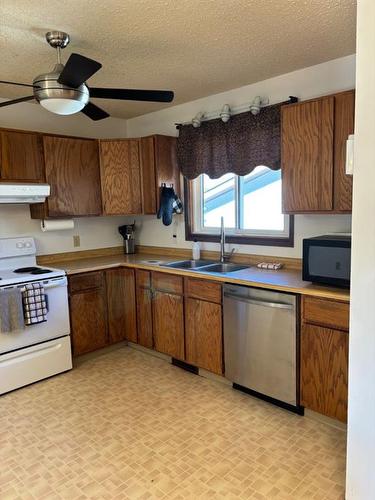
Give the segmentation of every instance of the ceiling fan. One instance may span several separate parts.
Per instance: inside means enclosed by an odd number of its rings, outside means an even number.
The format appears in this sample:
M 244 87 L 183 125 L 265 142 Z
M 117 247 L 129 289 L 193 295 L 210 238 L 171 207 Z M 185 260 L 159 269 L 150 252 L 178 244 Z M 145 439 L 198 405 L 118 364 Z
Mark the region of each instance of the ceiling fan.
M 33 80 L 33 84 L 26 84 L 0 80 L 1 84 L 8 84 L 33 88 L 33 95 L 20 98 L 0 103 L 0 107 L 8 106 L 21 102 L 30 101 L 34 99 L 46 109 L 56 114 L 67 115 L 81 112 L 91 119 L 96 121 L 109 117 L 108 113 L 91 102 L 89 97 L 96 98 L 158 102 L 171 102 L 174 97 L 173 91 L 126 89 L 90 87 L 85 82 L 103 66 L 99 62 L 75 53 L 71 54 L 65 65 L 61 61 L 61 49 L 65 48 L 70 41 L 69 35 L 61 31 L 46 32 L 46 41 L 57 50 L 57 63 L 51 72 L 39 75 Z

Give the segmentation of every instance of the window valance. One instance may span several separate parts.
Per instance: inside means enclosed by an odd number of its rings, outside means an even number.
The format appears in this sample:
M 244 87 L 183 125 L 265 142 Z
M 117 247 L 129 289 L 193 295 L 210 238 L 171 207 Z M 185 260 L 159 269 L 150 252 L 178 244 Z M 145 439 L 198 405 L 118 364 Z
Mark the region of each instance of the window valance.
M 254 115 L 249 111 L 232 116 L 226 124 L 220 118 L 202 122 L 200 128 L 194 128 L 191 124 L 185 125 L 179 125 L 179 136 L 177 140 L 177 158 L 179 167 L 183 175 L 188 179 L 193 179 L 202 174 L 207 174 L 211 178 L 218 178 L 229 172 L 242 176 L 248 174 L 258 166 L 263 165 L 273 170 L 280 170 L 280 115 L 281 106 L 291 102 L 287 101 L 262 108 L 258 115 Z

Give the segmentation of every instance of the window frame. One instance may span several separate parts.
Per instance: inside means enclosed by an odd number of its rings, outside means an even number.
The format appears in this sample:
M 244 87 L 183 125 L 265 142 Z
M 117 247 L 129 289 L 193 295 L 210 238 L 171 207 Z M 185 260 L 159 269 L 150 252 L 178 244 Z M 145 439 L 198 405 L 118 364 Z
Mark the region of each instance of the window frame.
M 288 217 L 289 223 L 289 230 L 287 236 L 258 235 L 260 236 L 241 234 L 230 234 L 227 229 L 226 235 L 226 242 L 229 243 L 251 245 L 269 246 L 290 247 L 294 247 L 294 215 L 284 214 Z M 194 204 L 193 193 L 194 189 L 192 185 L 193 181 L 184 178 L 185 221 L 185 238 L 187 241 L 191 241 L 195 240 L 205 242 L 220 242 L 220 232 L 215 229 L 203 232 L 198 232 L 193 230 L 194 226 Z M 238 211 L 238 203 L 235 210 Z M 237 213 L 235 217 L 239 217 Z

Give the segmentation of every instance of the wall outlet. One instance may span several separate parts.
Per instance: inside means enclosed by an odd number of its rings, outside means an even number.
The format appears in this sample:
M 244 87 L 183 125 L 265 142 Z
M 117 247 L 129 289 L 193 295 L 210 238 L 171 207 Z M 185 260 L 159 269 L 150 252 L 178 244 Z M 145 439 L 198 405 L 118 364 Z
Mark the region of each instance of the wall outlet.
M 175 217 L 172 223 L 172 241 L 174 245 L 177 245 L 178 243 L 178 222 L 176 218 Z
M 73 235 L 73 246 L 76 247 L 80 247 L 80 236 L 78 235 Z

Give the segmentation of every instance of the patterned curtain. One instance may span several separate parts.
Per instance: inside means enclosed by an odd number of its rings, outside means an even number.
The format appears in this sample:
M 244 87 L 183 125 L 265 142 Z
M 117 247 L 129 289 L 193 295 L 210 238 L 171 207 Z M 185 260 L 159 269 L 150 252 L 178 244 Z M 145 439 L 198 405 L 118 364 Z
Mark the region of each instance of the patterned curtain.
M 229 172 L 242 176 L 247 174 L 260 165 L 266 166 L 273 170 L 280 170 L 280 115 L 281 106 L 291 101 L 284 102 L 262 108 L 257 116 L 249 112 L 233 115 L 226 124 L 220 118 L 202 122 L 200 128 L 195 128 L 191 125 L 179 125 L 179 136 L 177 140 L 177 158 L 179 167 L 183 175 L 188 179 L 193 179 L 202 174 L 207 174 L 211 178 L 218 178 Z

